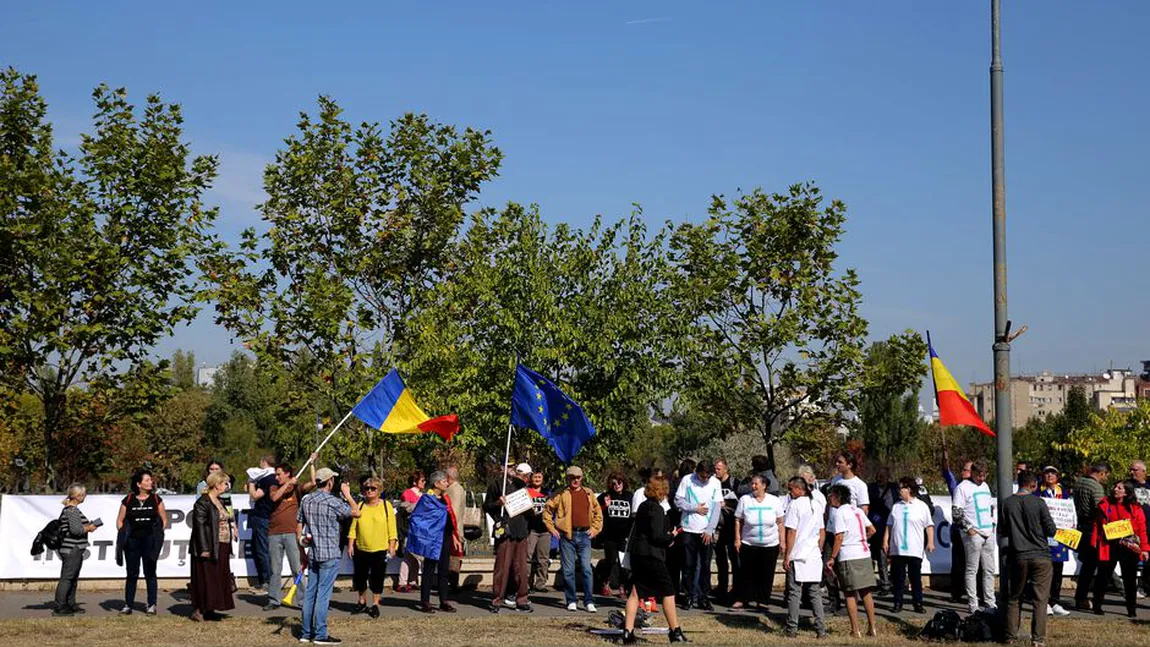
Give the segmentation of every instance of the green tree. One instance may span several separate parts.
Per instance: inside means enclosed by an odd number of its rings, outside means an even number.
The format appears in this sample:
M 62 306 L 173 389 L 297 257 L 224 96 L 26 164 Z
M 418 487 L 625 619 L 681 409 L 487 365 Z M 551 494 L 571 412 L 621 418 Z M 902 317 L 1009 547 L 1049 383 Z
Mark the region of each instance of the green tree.
M 873 343 L 868 349 L 864 363 L 864 384 L 858 400 L 858 422 L 859 434 L 869 454 L 883 463 L 892 464 L 913 454 L 921 434 L 927 426 L 919 417 L 919 389 L 927 371 L 924 359 L 927 353 L 927 344 L 917 332 L 909 330 L 883 341 Z
M 196 379 L 196 362 L 194 353 L 178 350 L 173 353 L 170 368 L 172 384 L 179 390 L 188 390 L 197 386 Z
M 561 224 L 550 229 L 535 209 L 511 204 L 499 212 L 484 211 L 476 215 L 456 248 L 456 261 L 431 295 L 432 304 L 412 320 L 413 353 L 408 364 L 412 383 L 421 385 L 431 406 L 458 412 L 466 425 L 458 444 L 483 457 L 496 456 L 501 461 L 509 413 L 509 399 L 516 359 L 555 380 L 568 394 L 584 406 L 598 434 L 579 454 L 581 464 L 621 463 L 627 441 L 650 427 L 649 418 L 661 400 L 670 394 L 674 378 L 673 360 L 665 353 L 675 310 L 667 292 L 666 231 L 649 235 L 639 210 L 624 220 L 606 226 L 598 219 L 585 230 Z M 516 435 L 516 455 L 552 462 L 555 455 L 535 433 Z
M 1150 453 L 1150 401 L 1144 399 L 1139 401 L 1137 407 L 1128 411 L 1121 411 L 1113 408 L 1101 413 L 1092 413 L 1088 423 L 1071 431 L 1065 443 L 1059 448 L 1073 450 L 1083 461 L 1091 463 L 1106 462 L 1118 473 L 1135 460 L 1144 460 Z
M 406 328 L 450 263 L 452 242 L 464 220 L 464 205 L 476 197 L 479 187 L 496 175 L 503 154 L 491 144 L 488 132 L 433 123 L 424 115 L 408 114 L 391 123 L 387 132 L 377 123 L 350 124 L 334 100 L 320 96 L 318 115 L 301 114 L 297 133 L 289 137 L 263 176 L 268 199 L 259 209 L 270 228 L 260 236 L 248 229 L 238 249 L 220 251 L 206 267 L 214 283 L 217 320 L 245 341 L 264 367 L 278 364 L 298 381 L 294 386 L 324 396 L 322 411 L 344 413 L 373 383 L 410 353 Z M 370 436 L 341 434 L 334 442 L 333 451 L 367 451 L 348 446 Z
M 0 378 L 10 389 L 31 391 L 44 407 L 42 468 L 50 484 L 58 452 L 55 435 L 67 416 L 69 391 L 78 384 L 111 388 L 106 415 L 116 415 L 121 408 L 113 396 L 126 379 L 122 366 L 133 372 L 158 340 L 195 316 L 197 291 L 195 260 L 213 244 L 211 229 L 217 210 L 204 208 L 201 197 L 217 173 L 217 159 L 205 156 L 193 157 L 183 140 L 181 109 L 151 94 L 140 111 L 129 103 L 126 91 L 102 85 L 94 91 L 94 131 L 83 136 L 77 155 L 56 149 L 35 77 L 8 68 L 0 76 L 0 260 Z
M 756 430 L 766 441 L 773 462 L 775 445 L 790 428 L 807 419 L 830 425 L 852 411 L 860 380 L 867 323 L 859 314 L 859 282 L 854 269 L 838 270 L 836 246 L 841 238 L 846 217 L 846 207 L 837 200 L 825 205 L 819 188 L 810 183 L 792 185 L 786 193 L 769 194 L 757 189 L 730 202 L 721 196 L 714 196 L 706 222 L 681 224 L 669 243 L 675 270 L 676 302 L 692 316 L 692 324 L 681 337 L 682 406 L 704 406 L 726 422 L 728 433 L 742 426 Z

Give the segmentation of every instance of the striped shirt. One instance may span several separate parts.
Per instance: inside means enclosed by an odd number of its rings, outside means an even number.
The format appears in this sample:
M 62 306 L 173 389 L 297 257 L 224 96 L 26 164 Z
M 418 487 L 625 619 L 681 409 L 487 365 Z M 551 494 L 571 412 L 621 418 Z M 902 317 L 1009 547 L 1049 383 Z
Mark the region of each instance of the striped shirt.
M 308 557 L 315 562 L 323 562 L 340 558 L 342 552 L 339 545 L 341 534 L 340 521 L 351 517 L 350 504 L 323 490 L 308 494 L 302 499 L 296 521 L 305 525 L 305 535 L 311 535 L 311 544 Z
M 78 549 L 83 550 L 89 546 L 88 535 L 84 528 L 91 523 L 76 506 L 68 505 L 63 508 L 60 517 L 60 522 L 63 527 L 61 531 L 63 538 L 58 553 L 63 554 Z

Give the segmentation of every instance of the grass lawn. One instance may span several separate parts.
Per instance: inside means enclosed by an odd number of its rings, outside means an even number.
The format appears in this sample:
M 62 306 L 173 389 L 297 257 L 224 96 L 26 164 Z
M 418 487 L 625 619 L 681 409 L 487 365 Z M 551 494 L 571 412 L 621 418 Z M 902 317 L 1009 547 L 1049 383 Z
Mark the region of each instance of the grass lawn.
M 183 618 L 163 616 L 156 618 L 79 618 L 0 621 L 0 644 L 27 647 L 66 645 L 117 646 L 125 645 L 192 646 L 237 645 L 251 646 L 297 644 L 298 619 L 237 617 L 218 622 L 194 624 Z M 453 645 L 498 646 L 603 645 L 608 643 L 586 630 L 605 627 L 603 615 L 591 623 L 538 616 L 447 617 L 441 614 L 433 617 L 354 620 L 333 613 L 331 633 L 345 640 L 345 644 L 446 646 Z M 908 623 L 879 622 L 880 638 L 848 639 L 846 619 L 831 619 L 831 640 L 815 641 L 812 632 L 805 630 L 797 640 L 785 641 L 777 617 L 766 619 L 749 616 L 706 616 L 691 614 L 685 620 L 687 635 L 697 645 L 746 645 L 778 642 L 788 645 L 923 645 L 914 637 L 923 620 Z M 1102 619 L 1079 617 L 1049 622 L 1047 644 L 1108 647 L 1150 646 L 1150 629 L 1143 623 L 1132 623 L 1115 615 Z M 665 644 L 665 636 L 649 636 L 650 644 Z

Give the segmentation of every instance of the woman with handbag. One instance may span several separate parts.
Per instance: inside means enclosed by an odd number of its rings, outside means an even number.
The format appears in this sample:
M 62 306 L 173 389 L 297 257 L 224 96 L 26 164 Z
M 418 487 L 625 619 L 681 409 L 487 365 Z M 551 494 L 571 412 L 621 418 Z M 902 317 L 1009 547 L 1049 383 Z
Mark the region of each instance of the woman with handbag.
M 1138 582 L 1136 575 L 1139 561 L 1145 561 L 1150 555 L 1150 543 L 1147 538 L 1145 515 L 1136 497 L 1136 484 L 1132 479 L 1116 483 L 1111 495 L 1099 503 L 1090 544 L 1097 549 L 1099 562 L 1094 581 L 1094 614 L 1103 615 L 1103 605 L 1105 594 L 1116 566 L 1121 565 L 1127 613 L 1128 618 L 1135 618 L 1137 605 L 1136 593 Z M 1125 520 L 1129 521 L 1134 534 L 1110 540 L 1106 539 L 1106 525 Z
M 192 529 L 190 542 L 191 572 L 189 591 L 194 610 L 191 620 L 199 622 L 220 617 L 214 612 L 234 609 L 233 590 L 234 585 L 230 567 L 232 534 L 230 519 L 219 497 L 230 490 L 230 477 L 220 470 L 206 476 L 206 496 L 201 496 L 194 504 L 192 514 Z

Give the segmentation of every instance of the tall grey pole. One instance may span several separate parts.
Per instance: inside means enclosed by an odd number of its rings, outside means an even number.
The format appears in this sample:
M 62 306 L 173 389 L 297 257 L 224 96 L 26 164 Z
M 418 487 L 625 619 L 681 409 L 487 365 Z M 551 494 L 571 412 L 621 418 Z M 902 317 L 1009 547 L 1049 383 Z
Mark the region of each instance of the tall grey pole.
M 1000 38 L 1000 0 L 991 0 L 992 58 L 990 72 L 993 226 L 993 255 L 994 315 L 995 337 L 994 346 L 995 406 L 998 476 L 998 510 L 1002 510 L 1005 499 L 1012 494 L 1013 470 L 1010 352 L 1010 325 L 1007 307 L 1007 275 L 1005 230 L 1006 220 L 1004 166 L 1003 81 L 1003 67 Z M 1003 596 L 1009 589 L 1006 568 L 1000 568 L 1000 590 Z M 999 537 L 1000 555 L 1005 555 L 1005 537 Z

